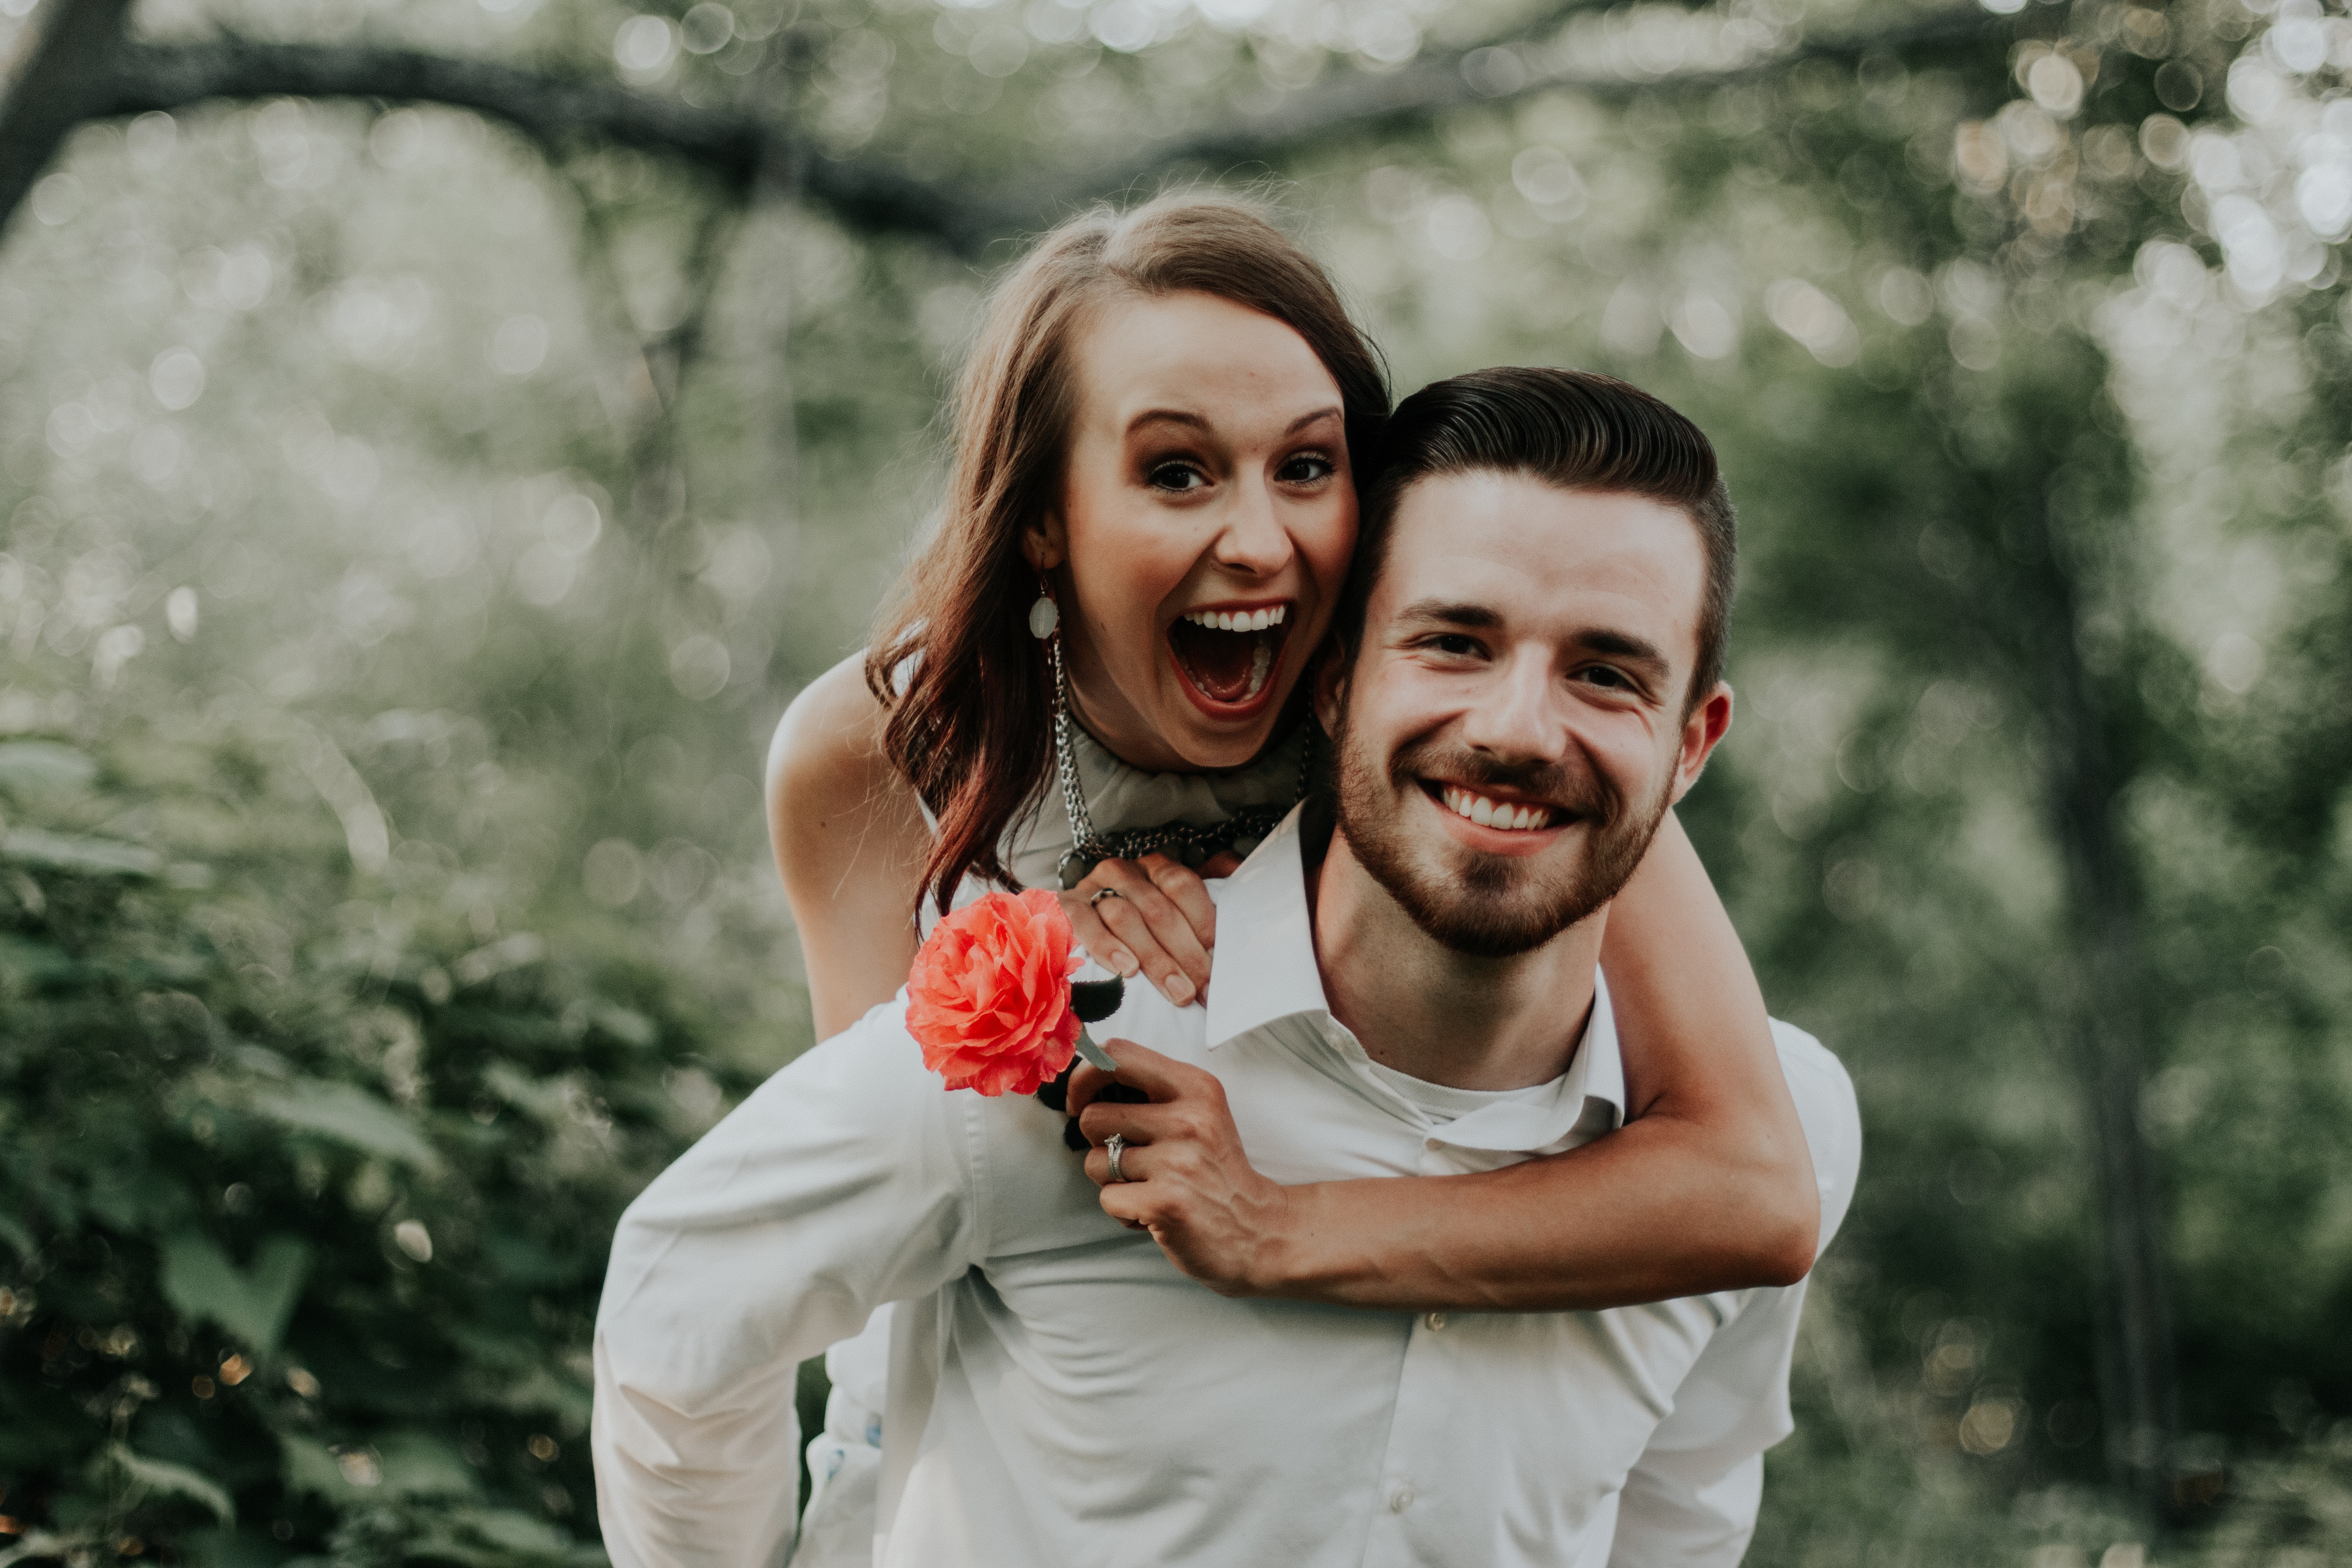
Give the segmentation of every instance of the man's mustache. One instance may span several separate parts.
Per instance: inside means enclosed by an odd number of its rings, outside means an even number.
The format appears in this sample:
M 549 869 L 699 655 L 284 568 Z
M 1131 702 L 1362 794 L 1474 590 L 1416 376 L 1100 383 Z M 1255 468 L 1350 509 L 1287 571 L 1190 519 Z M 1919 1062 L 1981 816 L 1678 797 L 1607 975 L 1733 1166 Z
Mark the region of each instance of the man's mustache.
M 1524 799 L 1547 805 L 1570 815 L 1605 824 L 1615 820 L 1622 810 L 1622 799 L 1605 781 L 1587 770 L 1567 768 L 1549 762 L 1509 763 L 1475 750 L 1433 741 L 1408 744 L 1392 756 L 1389 771 L 1391 783 L 1400 788 L 1417 787 L 1418 780 L 1424 778 L 1476 786 L 1489 786 L 1507 790 Z

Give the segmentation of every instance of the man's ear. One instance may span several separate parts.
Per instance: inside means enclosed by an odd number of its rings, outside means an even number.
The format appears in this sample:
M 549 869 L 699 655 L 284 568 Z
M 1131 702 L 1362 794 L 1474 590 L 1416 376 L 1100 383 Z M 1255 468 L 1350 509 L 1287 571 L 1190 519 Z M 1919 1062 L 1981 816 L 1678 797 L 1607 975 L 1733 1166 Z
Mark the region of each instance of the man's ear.
M 1684 724 L 1670 803 L 1678 804 L 1697 781 L 1711 753 L 1727 731 L 1733 717 L 1734 693 L 1728 683 L 1718 681 L 1713 690 L 1699 703 L 1693 707 Z
M 1024 528 L 1022 534 L 1021 546 L 1024 558 L 1032 569 L 1041 574 L 1050 572 L 1068 559 L 1066 522 L 1058 506 L 1046 510 L 1040 518 Z

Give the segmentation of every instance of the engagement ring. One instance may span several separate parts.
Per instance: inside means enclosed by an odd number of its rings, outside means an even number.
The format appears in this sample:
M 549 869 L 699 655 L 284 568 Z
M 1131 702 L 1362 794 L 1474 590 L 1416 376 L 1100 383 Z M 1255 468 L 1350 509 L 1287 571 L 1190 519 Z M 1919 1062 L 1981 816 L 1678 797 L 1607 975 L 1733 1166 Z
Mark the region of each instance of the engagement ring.
M 1129 1179 L 1125 1177 L 1121 1169 L 1121 1157 L 1127 1142 L 1122 1135 L 1114 1133 L 1109 1137 L 1105 1145 L 1108 1159 L 1108 1171 L 1111 1181 L 1115 1183 L 1126 1183 Z

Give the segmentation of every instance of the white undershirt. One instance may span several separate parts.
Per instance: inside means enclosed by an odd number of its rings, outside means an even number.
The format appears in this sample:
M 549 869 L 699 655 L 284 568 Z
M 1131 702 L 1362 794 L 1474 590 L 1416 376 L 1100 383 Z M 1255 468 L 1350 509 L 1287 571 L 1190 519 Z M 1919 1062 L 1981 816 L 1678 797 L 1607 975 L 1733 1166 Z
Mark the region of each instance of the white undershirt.
M 1377 1078 L 1419 1110 L 1433 1125 L 1442 1126 L 1486 1107 L 1501 1103 L 1548 1103 L 1556 1098 L 1564 1085 L 1566 1076 L 1534 1086 L 1494 1091 L 1460 1089 L 1421 1079 L 1368 1059 L 1367 1064 Z

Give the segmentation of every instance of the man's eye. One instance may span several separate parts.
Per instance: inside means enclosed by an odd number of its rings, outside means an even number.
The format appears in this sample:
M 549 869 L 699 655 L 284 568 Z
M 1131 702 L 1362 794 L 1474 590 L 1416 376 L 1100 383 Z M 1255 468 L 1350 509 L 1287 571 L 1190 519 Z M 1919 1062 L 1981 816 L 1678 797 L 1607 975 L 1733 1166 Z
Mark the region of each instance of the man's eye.
M 1607 689 L 1624 691 L 1634 690 L 1634 685 L 1622 672 L 1610 667 L 1591 667 L 1582 672 L 1580 679 Z
M 1300 454 L 1286 461 L 1277 472 L 1277 478 L 1286 483 L 1302 484 L 1318 482 L 1336 473 L 1336 465 L 1328 458 L 1319 454 Z
M 1147 480 L 1153 488 L 1178 492 L 1192 491 L 1206 486 L 1207 479 L 1199 469 L 1189 464 L 1171 461 L 1156 466 L 1148 472 Z

